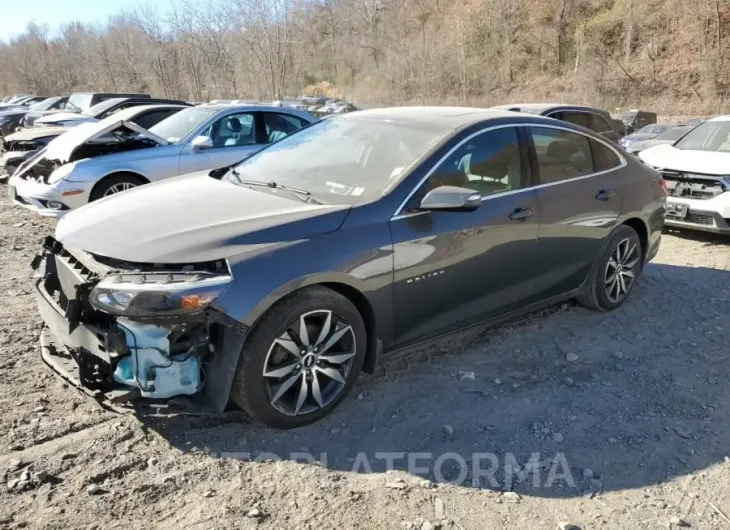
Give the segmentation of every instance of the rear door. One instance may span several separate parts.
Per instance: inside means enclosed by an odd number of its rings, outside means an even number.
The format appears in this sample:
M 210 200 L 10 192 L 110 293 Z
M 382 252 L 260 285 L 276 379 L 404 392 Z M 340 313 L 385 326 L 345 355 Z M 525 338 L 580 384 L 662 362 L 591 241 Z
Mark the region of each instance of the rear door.
M 536 294 L 542 299 L 567 293 L 581 285 L 602 248 L 605 239 L 616 224 L 621 211 L 621 198 L 616 170 L 624 166 L 625 162 L 616 150 L 607 143 L 571 130 L 549 126 L 527 127 L 528 138 L 533 156 L 533 167 L 537 176 L 536 199 L 540 216 L 537 257 L 540 270 L 535 279 Z
M 394 248 L 394 341 L 401 345 L 441 333 L 527 304 L 531 298 L 537 248 L 538 219 L 535 192 L 530 188 L 529 161 L 525 144 L 518 141 L 522 134 L 521 128 L 511 126 L 491 129 L 467 137 L 435 167 L 429 177 L 390 221 Z M 446 185 L 465 187 L 480 192 L 483 196 L 482 205 L 475 211 L 423 211 L 419 209 L 421 199 L 432 189 Z

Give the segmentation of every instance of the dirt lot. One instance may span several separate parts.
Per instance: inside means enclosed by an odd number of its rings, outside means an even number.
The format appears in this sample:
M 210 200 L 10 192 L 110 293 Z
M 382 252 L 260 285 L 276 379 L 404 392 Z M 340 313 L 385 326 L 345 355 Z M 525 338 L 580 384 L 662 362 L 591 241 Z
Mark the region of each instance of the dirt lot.
M 12 207 L 0 185 L 0 362 L 0 528 L 114 528 L 429 529 L 556 528 L 563 522 L 582 528 L 713 528 L 730 530 L 730 380 L 730 241 L 695 233 L 666 234 L 661 252 L 624 308 L 609 314 L 596 314 L 568 304 L 495 329 L 474 332 L 391 364 L 376 378 L 364 376 L 351 396 L 328 420 L 293 432 L 276 432 L 251 423 L 237 411 L 218 418 L 139 418 L 106 412 L 52 376 L 40 362 L 36 342 L 41 323 L 34 307 L 28 264 L 53 224 Z M 493 476 L 479 473 L 494 464 Z M 538 465 L 527 462 L 537 452 Z

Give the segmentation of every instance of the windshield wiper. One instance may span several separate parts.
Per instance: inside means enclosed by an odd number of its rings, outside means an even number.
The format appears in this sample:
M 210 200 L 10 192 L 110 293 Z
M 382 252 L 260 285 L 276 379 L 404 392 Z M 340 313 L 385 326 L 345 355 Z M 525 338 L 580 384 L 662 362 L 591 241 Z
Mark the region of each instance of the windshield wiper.
M 235 169 L 231 169 L 230 173 L 240 185 L 249 186 L 265 187 L 275 189 L 280 189 L 290 193 L 290 195 L 306 203 L 322 204 L 321 202 L 315 199 L 309 191 L 285 185 L 279 184 L 274 181 L 267 182 L 250 180 L 243 180 L 240 175 Z

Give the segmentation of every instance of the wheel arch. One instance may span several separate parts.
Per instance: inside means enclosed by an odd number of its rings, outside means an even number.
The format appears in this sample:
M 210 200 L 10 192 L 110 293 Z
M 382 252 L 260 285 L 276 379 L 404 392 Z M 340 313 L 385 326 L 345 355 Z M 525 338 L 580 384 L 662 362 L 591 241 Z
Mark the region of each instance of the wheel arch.
M 624 220 L 620 224 L 628 226 L 634 230 L 639 237 L 642 249 L 642 256 L 645 260 L 649 249 L 649 229 L 647 223 L 639 217 L 630 217 Z
M 343 273 L 331 274 L 313 275 L 290 282 L 276 290 L 259 303 L 250 313 L 245 323 L 252 328 L 262 319 L 275 304 L 299 291 L 310 287 L 319 286 L 325 287 L 334 291 L 348 299 L 356 308 L 362 317 L 365 325 L 367 336 L 367 349 L 363 369 L 366 373 L 373 374 L 379 362 L 380 353 L 382 348 L 378 332 L 380 327 L 377 321 L 376 313 L 372 302 L 365 293 L 362 282 L 356 278 Z
M 134 170 L 114 170 L 109 172 L 103 176 L 96 182 L 94 184 L 89 194 L 90 197 L 93 196 L 94 192 L 98 189 L 101 184 L 111 178 L 121 175 L 130 175 L 135 177 L 141 180 L 144 184 L 148 184 L 151 182 L 146 176 L 139 172 Z

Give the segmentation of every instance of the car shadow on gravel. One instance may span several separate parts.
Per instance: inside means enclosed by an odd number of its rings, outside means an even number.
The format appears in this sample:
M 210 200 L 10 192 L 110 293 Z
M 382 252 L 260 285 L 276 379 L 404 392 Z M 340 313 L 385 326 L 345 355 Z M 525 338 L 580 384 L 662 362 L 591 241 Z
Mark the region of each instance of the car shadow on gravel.
M 650 264 L 629 301 L 616 312 L 596 313 L 568 304 L 491 329 L 480 330 L 427 347 L 404 361 L 393 362 L 378 378 L 362 377 L 351 395 L 333 414 L 316 424 L 291 431 L 278 431 L 247 421 L 241 413 L 231 413 L 222 421 L 210 418 L 144 419 L 145 423 L 182 451 L 207 451 L 212 457 L 268 460 L 323 461 L 330 469 L 350 473 L 381 473 L 391 468 L 429 479 L 456 483 L 466 488 L 513 489 L 521 494 L 545 497 L 581 495 L 593 492 L 645 487 L 708 468 L 723 461 L 730 448 L 730 384 L 730 271 Z M 384 484 L 400 488 L 391 476 L 383 476 Z M 534 452 L 542 465 L 526 465 Z M 494 477 L 483 474 L 495 465 Z

